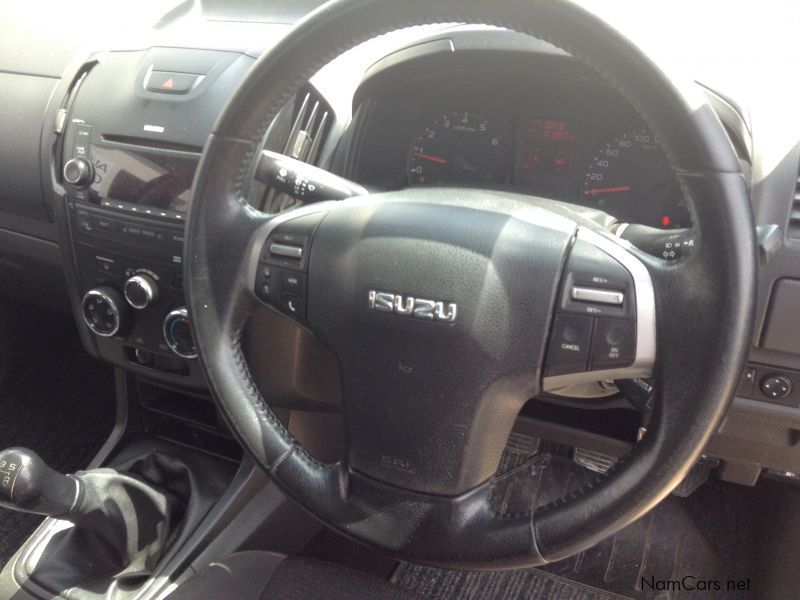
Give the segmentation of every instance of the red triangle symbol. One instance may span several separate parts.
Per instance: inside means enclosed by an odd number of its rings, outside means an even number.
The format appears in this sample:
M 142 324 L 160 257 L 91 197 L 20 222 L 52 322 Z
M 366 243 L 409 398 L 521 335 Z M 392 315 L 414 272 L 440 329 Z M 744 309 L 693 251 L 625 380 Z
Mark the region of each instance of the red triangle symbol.
M 172 89 L 174 86 L 174 82 L 172 78 L 165 80 L 165 82 L 161 85 L 162 89 Z

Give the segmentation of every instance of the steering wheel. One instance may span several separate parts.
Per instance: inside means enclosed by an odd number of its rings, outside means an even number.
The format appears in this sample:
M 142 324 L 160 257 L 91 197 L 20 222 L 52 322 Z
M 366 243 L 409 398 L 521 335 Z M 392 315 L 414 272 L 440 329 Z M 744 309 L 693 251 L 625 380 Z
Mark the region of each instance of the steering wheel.
M 218 403 L 240 441 L 283 491 L 329 527 L 400 558 L 461 567 L 525 568 L 567 557 L 616 532 L 650 510 L 678 484 L 697 459 L 732 398 L 751 341 L 757 266 L 754 226 L 745 183 L 722 126 L 693 84 L 673 81 L 626 38 L 586 10 L 566 1 L 336 0 L 310 14 L 256 64 L 226 106 L 206 144 L 196 178 L 187 226 L 185 276 L 193 331 L 203 369 Z M 367 39 L 402 27 L 445 22 L 477 23 L 505 27 L 550 41 L 594 69 L 629 100 L 660 139 L 686 197 L 697 235 L 694 253 L 672 264 L 645 254 L 559 202 L 508 193 L 460 189 L 416 189 L 317 203 L 271 217 L 252 209 L 241 191 L 254 160 L 276 163 L 267 154 L 255 156 L 268 125 L 309 77 L 335 56 Z M 659 382 L 651 426 L 629 457 L 596 482 L 553 504 L 510 513 L 497 511 L 492 502 L 499 459 L 521 406 L 540 391 L 580 381 L 653 375 Z M 255 307 L 264 300 L 291 315 L 335 353 L 341 369 L 347 456 L 335 464 L 318 463 L 285 429 L 253 381 L 239 342 Z M 567 365 L 547 340 L 565 334 L 565 319 L 587 319 L 596 343 L 617 347 L 583 368 Z M 278 275 L 305 290 L 301 296 L 274 296 L 268 283 Z M 575 287 L 599 288 L 618 292 L 588 305 L 575 299 Z M 282 173 L 298 186 L 308 185 L 301 174 Z

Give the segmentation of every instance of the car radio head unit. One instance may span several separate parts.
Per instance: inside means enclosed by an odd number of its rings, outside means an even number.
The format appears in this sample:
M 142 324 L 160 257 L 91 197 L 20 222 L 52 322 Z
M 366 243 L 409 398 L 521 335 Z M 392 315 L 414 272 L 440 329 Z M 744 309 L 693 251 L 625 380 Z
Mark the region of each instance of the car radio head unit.
M 116 201 L 146 209 L 176 213 L 185 213 L 188 207 L 193 179 L 200 155 L 187 152 L 179 153 L 147 148 L 135 149 L 94 144 L 90 146 L 89 159 L 94 168 L 94 179 L 88 189 L 88 200 L 98 204 L 105 200 Z

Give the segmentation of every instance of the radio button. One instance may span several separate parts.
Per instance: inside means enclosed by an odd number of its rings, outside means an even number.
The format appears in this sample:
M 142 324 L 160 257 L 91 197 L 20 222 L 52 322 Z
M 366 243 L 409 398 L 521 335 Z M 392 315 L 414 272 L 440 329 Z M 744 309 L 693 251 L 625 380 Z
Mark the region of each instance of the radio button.
M 107 233 L 117 233 L 119 230 L 121 225 L 119 221 L 102 216 L 96 215 L 91 215 L 90 220 L 93 228 L 96 232 Z
M 152 241 L 163 241 L 165 237 L 164 230 L 147 227 L 140 227 L 140 236 L 143 240 Z
M 95 262 L 96 268 L 99 272 L 109 274 L 117 274 L 120 272 L 120 268 L 116 261 L 112 259 L 99 256 L 95 258 Z
M 91 217 L 89 213 L 85 211 L 76 211 L 76 222 L 78 229 L 82 231 L 89 232 L 93 231 L 93 226 Z
M 167 230 L 167 238 L 168 242 L 178 245 L 183 246 L 185 238 L 185 234 L 184 231 L 173 231 Z
M 123 222 L 120 231 L 122 235 L 131 238 L 135 239 L 139 239 L 142 237 L 141 232 L 142 228 L 138 225 Z
M 75 138 L 75 144 L 79 144 L 84 145 L 88 147 L 90 145 L 92 132 L 92 127 L 89 125 L 82 124 L 84 125 L 77 125 L 76 129 Z

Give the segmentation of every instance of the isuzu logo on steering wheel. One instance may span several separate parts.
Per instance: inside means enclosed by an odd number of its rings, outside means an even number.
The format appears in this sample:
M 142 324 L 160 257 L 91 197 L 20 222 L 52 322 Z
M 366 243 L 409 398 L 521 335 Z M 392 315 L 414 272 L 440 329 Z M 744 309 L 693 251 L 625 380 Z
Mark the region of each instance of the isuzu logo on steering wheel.
M 422 319 L 435 320 L 446 322 L 452 322 L 456 320 L 457 314 L 457 304 L 402 295 L 389 292 L 370 290 L 368 294 L 369 308 L 378 311 L 410 316 Z

